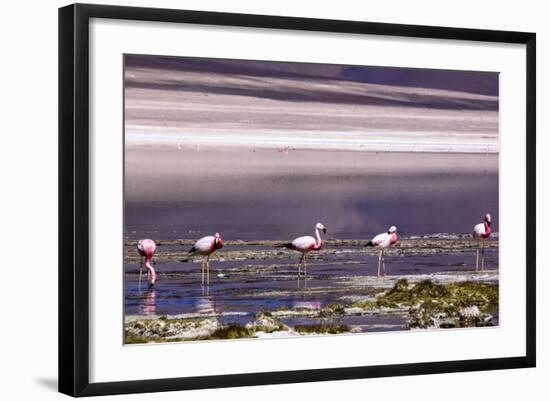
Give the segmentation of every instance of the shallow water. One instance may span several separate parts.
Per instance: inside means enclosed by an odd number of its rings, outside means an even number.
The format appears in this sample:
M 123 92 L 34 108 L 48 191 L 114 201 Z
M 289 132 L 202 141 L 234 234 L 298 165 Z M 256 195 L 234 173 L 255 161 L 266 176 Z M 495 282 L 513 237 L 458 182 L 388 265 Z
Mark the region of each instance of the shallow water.
M 285 250 L 278 251 L 273 258 L 257 260 L 235 260 L 236 258 L 225 258 L 223 251 L 210 260 L 211 282 L 209 287 L 201 285 L 201 258 L 195 258 L 187 262 L 161 259 L 155 266 L 160 276 L 154 289 L 146 290 L 145 276 L 139 288 L 138 263 L 128 262 L 125 269 L 125 310 L 127 315 L 143 315 L 148 316 L 175 315 L 198 316 L 208 314 L 218 315 L 223 322 L 244 324 L 253 321 L 256 313 L 263 310 L 270 310 L 303 308 L 318 310 L 334 302 L 348 307 L 354 300 L 372 298 L 390 284 L 378 282 L 376 276 L 378 258 L 375 254 L 360 247 L 349 247 L 345 250 L 327 248 L 321 253 L 308 258 L 308 279 L 297 280 L 297 253 Z M 449 277 L 456 275 L 469 275 L 475 279 L 475 248 L 449 250 L 448 255 L 442 252 L 432 253 L 430 248 L 416 254 L 414 250 L 393 249 L 385 256 L 387 276 L 393 278 L 432 275 L 436 273 L 451 273 Z M 357 331 L 377 331 L 400 330 L 405 328 L 405 318 L 403 314 L 344 316 L 330 322 L 347 325 Z M 498 246 L 485 249 L 486 269 L 498 270 Z M 290 326 L 316 323 L 320 319 L 286 316 L 279 319 Z M 255 250 L 253 246 L 228 246 L 225 252 L 246 251 Z M 170 253 L 178 247 L 172 245 L 166 248 Z M 160 256 L 164 246 L 159 246 Z

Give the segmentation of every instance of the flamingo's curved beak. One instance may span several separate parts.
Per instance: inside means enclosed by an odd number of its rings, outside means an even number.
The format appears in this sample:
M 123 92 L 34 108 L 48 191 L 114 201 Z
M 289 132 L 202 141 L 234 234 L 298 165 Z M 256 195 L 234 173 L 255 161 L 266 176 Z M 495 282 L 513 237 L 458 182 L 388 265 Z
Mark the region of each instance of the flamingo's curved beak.
M 327 231 L 326 228 L 323 228 L 322 230 L 324 235 L 325 234 L 326 234 Z

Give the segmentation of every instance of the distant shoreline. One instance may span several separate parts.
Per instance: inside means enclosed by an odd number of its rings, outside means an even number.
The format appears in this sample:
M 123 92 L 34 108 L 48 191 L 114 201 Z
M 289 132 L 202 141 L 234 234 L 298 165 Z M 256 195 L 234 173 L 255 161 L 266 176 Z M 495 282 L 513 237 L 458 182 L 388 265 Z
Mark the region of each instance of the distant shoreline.
M 356 146 L 328 148 L 318 147 L 312 146 L 308 147 L 277 145 L 247 144 L 218 144 L 202 142 L 198 141 L 194 143 L 178 140 L 175 138 L 166 138 L 161 142 L 141 141 L 133 139 L 125 141 L 125 151 L 140 150 L 161 150 L 192 150 L 196 151 L 205 150 L 227 151 L 252 150 L 286 152 L 298 151 L 315 152 L 328 152 L 335 151 L 340 152 L 396 154 L 434 154 L 457 155 L 481 155 L 485 154 L 498 156 L 500 153 L 499 149 L 490 148 L 465 151 L 450 150 L 445 151 L 440 148 L 416 150 L 395 148 L 387 149 L 383 147 L 377 148 L 370 146 Z
M 169 177 L 181 175 L 190 176 L 194 174 L 202 177 L 205 173 L 228 177 L 235 176 L 248 176 L 252 170 L 256 175 L 261 174 L 265 176 L 278 175 L 313 174 L 317 176 L 323 175 L 327 177 L 333 175 L 348 176 L 356 174 L 362 175 L 367 174 L 399 174 L 403 175 L 417 174 L 446 173 L 499 174 L 499 153 L 424 152 L 388 151 L 341 149 L 329 149 L 261 148 L 245 146 L 195 146 L 168 144 L 162 145 L 127 145 L 125 149 L 125 177 L 129 179 L 136 177 L 143 178 L 145 173 L 149 180 L 155 177 Z

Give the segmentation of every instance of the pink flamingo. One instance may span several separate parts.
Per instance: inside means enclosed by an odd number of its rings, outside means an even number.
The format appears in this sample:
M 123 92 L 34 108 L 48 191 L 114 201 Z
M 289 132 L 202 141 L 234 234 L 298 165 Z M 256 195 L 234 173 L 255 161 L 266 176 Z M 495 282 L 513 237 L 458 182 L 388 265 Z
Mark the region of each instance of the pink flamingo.
M 279 247 L 283 247 L 297 251 L 302 253 L 298 267 L 299 269 L 298 274 L 298 278 L 300 278 L 301 272 L 301 268 L 303 265 L 304 272 L 304 276 L 307 276 L 306 258 L 306 254 L 311 251 L 321 250 L 323 244 L 322 240 L 320 236 L 319 230 L 323 230 L 323 234 L 326 234 L 326 229 L 323 224 L 319 222 L 316 224 L 315 229 L 316 238 L 309 236 L 304 236 L 296 238 L 292 242 L 286 243 L 279 245 Z
M 150 239 L 140 239 L 137 245 L 137 249 L 141 257 L 140 270 L 140 285 L 141 283 L 141 276 L 144 263 L 148 271 L 148 283 L 149 289 L 153 287 L 157 279 L 157 276 L 155 270 L 151 264 L 152 258 L 156 250 L 156 245 L 154 241 Z
M 378 263 L 378 271 L 377 276 L 380 277 L 380 269 L 382 263 L 383 269 L 383 275 L 385 276 L 386 273 L 384 256 L 383 255 L 385 249 L 388 248 L 396 243 L 398 238 L 397 235 L 397 229 L 395 226 L 391 226 L 386 233 L 382 233 L 377 235 L 370 241 L 365 245 L 366 247 L 371 246 L 376 248 L 380 248 L 379 258 Z
M 473 233 L 473 237 L 477 242 L 478 248 L 476 252 L 476 272 L 478 271 L 479 265 L 479 248 L 481 248 L 481 271 L 485 270 L 484 269 L 484 241 L 490 236 L 491 232 L 491 215 L 486 213 L 484 223 L 480 223 L 474 226 Z
M 204 284 L 205 274 L 206 269 L 206 277 L 207 285 L 209 285 L 209 259 L 212 253 L 218 249 L 221 249 L 223 246 L 223 241 L 219 233 L 215 233 L 215 236 L 207 236 L 200 238 L 188 252 L 189 256 L 191 256 L 198 254 L 199 255 L 205 256 L 202 263 L 202 284 Z

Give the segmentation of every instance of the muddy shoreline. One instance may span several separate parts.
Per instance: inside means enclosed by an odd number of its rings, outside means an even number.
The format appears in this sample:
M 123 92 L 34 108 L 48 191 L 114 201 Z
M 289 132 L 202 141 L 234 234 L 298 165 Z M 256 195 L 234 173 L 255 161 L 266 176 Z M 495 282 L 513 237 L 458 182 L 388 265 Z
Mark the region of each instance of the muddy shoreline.
M 229 261 L 247 259 L 253 260 L 286 258 L 290 255 L 297 255 L 292 251 L 276 247 L 284 241 L 278 240 L 244 241 L 240 240 L 225 240 L 223 248 L 212 255 L 211 260 Z M 385 254 L 395 256 L 420 255 L 426 255 L 442 253 L 464 253 L 477 249 L 477 244 L 472 239 L 465 236 L 465 238 L 447 239 L 433 238 L 423 239 L 425 238 L 400 239 L 397 245 L 387 250 Z M 324 241 L 324 248 L 318 252 L 309 254 L 307 259 L 318 260 L 328 255 L 350 253 L 369 256 L 378 255 L 378 250 L 371 248 L 364 248 L 369 239 L 358 239 L 338 240 L 331 239 Z M 177 239 L 179 240 L 154 240 L 158 246 L 155 258 L 156 262 L 173 261 L 190 261 L 201 260 L 200 256 L 189 258 L 188 251 L 196 240 Z M 135 251 L 136 241 L 130 240 L 124 240 L 126 262 L 132 262 L 139 261 L 139 256 Z M 485 248 L 497 249 L 499 245 L 498 239 L 492 239 L 485 242 Z

